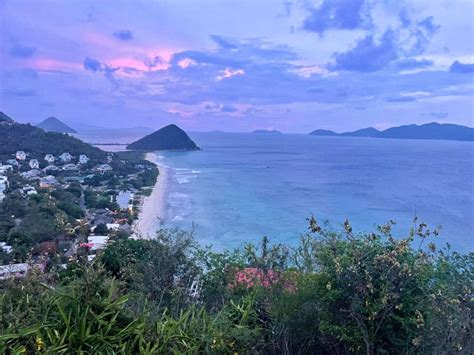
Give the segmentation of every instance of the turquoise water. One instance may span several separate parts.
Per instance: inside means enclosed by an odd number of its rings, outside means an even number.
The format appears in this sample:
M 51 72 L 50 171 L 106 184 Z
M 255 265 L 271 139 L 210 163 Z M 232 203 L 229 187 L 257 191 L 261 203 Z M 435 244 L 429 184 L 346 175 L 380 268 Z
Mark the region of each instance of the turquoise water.
M 378 139 L 364 138 L 319 137 L 301 135 L 271 135 L 212 133 L 195 133 L 190 135 L 204 150 L 193 152 L 160 152 L 162 164 L 172 167 L 169 182 L 166 222 L 168 226 L 189 228 L 195 222 L 197 239 L 204 244 L 211 244 L 217 249 L 239 246 L 246 242 L 259 240 L 264 234 L 274 241 L 294 244 L 307 229 L 307 219 L 312 213 L 320 220 L 328 219 L 333 228 L 339 228 L 346 217 L 357 231 L 371 231 L 375 224 L 382 224 L 393 218 L 397 223 L 395 230 L 399 236 L 407 232 L 415 215 L 433 227 L 440 225 L 444 227 L 438 245 L 448 242 L 457 250 L 474 250 L 473 238 L 474 234 L 474 144 L 467 142 Z

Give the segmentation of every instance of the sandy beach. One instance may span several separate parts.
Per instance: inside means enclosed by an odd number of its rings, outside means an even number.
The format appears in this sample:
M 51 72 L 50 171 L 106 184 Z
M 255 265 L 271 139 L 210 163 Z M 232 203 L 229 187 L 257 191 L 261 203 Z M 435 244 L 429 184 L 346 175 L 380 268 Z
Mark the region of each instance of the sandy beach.
M 154 237 L 156 232 L 162 224 L 162 220 L 165 209 L 167 184 L 169 172 L 169 168 L 158 164 L 158 157 L 156 153 L 147 153 L 145 159 L 157 165 L 159 170 L 159 174 L 156 183 L 150 196 L 145 196 L 141 205 L 139 217 L 134 226 L 135 234 L 135 238 L 150 239 Z

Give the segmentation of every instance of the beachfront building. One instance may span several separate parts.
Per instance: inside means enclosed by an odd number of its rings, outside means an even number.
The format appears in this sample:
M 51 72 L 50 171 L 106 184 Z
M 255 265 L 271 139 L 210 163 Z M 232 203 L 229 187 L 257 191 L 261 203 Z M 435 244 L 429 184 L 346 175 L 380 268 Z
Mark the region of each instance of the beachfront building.
M 42 188 L 52 188 L 56 187 L 59 183 L 58 182 L 54 176 L 47 176 L 39 180 L 39 186 Z
M 49 163 L 53 163 L 55 160 L 54 156 L 51 154 L 46 154 L 44 158 L 45 161 Z
M 112 171 L 112 167 L 108 164 L 101 164 L 95 168 L 96 171 L 102 174 L 106 173 L 107 172 Z
M 94 251 L 101 250 L 105 248 L 108 242 L 109 238 L 108 236 L 96 236 L 92 235 L 88 237 L 88 243 L 90 246 L 90 251 Z
M 70 171 L 77 170 L 77 166 L 74 164 L 70 163 L 65 165 L 61 168 L 66 171 Z
M 15 155 L 16 159 L 19 160 L 23 161 L 26 160 L 26 153 L 23 151 L 17 151 Z
M 32 159 L 29 161 L 29 165 L 31 169 L 39 169 L 39 163 L 37 159 Z
M 64 163 L 69 163 L 71 161 L 72 157 L 70 153 L 64 152 L 66 153 L 62 153 L 59 157 L 60 160 Z
M 79 158 L 79 164 L 86 164 L 89 160 L 89 158 L 85 155 L 80 155 Z

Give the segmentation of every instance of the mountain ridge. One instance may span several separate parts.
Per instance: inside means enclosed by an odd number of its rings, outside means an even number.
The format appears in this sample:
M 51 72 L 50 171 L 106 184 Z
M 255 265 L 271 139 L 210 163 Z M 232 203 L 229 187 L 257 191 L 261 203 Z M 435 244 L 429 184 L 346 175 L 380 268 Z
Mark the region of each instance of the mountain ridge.
M 77 131 L 60 120 L 55 117 L 49 117 L 44 120 L 38 124 L 36 126 L 44 130 L 49 132 L 68 133 L 77 133 Z
M 134 150 L 151 151 L 158 150 L 198 150 L 200 149 L 195 143 L 187 134 L 186 132 L 174 124 L 170 124 L 126 146 L 128 150 Z
M 393 127 L 380 131 L 372 127 L 370 127 L 350 132 L 337 133 L 329 130 L 320 129 L 310 132 L 309 135 L 320 136 L 360 137 L 381 138 L 406 139 L 446 140 L 465 141 L 474 141 L 474 128 L 453 124 L 442 124 L 435 122 L 420 125 L 412 124 Z

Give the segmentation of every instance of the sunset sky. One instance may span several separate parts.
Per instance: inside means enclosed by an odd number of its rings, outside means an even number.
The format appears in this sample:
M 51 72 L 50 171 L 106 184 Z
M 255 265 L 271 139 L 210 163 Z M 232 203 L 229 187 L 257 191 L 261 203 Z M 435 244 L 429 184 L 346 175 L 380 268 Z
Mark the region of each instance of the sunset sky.
M 173 122 L 189 130 L 250 131 L 256 129 L 276 129 L 286 132 L 301 133 L 321 128 L 343 131 L 373 126 L 380 129 L 408 123 L 447 122 L 473 126 L 474 53 L 473 24 L 474 2 L 470 0 L 330 0 L 316 1 L 242 0 L 104 1 L 0 0 L 0 110 L 21 122 L 37 122 L 49 116 L 55 116 L 69 123 L 78 122 L 101 126 L 116 127 L 145 126 L 155 128 Z

